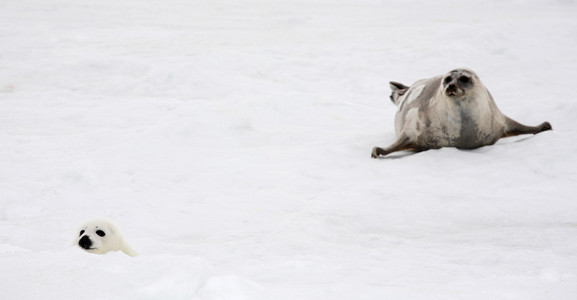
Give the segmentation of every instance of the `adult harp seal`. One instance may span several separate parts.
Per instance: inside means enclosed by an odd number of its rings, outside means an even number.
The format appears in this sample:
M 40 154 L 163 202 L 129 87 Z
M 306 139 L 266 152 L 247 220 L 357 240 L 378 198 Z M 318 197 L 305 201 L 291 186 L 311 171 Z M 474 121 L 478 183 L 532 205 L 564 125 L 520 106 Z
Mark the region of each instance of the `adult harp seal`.
M 472 149 L 496 143 L 500 138 L 525 134 L 533 134 L 552 129 L 550 122 L 545 122 L 537 126 L 529 126 L 521 124 L 504 115 L 497 107 L 491 95 L 474 71 L 467 69 L 455 69 L 444 75 L 417 81 L 411 87 L 395 82 L 389 82 L 392 90 L 391 99 L 398 107 L 395 119 L 395 128 L 398 139 L 390 146 L 386 148 L 374 147 L 371 156 L 375 158 L 387 155 L 393 152 L 405 150 L 420 151 L 445 147 L 456 147 L 462 149 Z

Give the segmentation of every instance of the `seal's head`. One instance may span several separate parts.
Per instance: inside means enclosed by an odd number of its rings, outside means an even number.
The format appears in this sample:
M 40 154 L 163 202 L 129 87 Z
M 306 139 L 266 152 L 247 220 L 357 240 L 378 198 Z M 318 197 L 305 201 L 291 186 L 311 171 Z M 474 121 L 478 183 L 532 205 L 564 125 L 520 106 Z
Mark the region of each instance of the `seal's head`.
M 131 256 L 136 255 L 125 242 L 120 232 L 115 224 L 110 221 L 101 219 L 98 219 L 87 222 L 80 227 L 77 232 L 76 244 L 86 252 L 98 254 L 104 254 L 111 251 L 121 251 Z
M 473 89 L 476 81 L 478 81 L 477 75 L 473 71 L 466 69 L 456 69 L 451 71 L 443 77 L 442 82 L 442 91 L 444 95 L 455 100 L 460 99 L 466 96 L 469 91 Z

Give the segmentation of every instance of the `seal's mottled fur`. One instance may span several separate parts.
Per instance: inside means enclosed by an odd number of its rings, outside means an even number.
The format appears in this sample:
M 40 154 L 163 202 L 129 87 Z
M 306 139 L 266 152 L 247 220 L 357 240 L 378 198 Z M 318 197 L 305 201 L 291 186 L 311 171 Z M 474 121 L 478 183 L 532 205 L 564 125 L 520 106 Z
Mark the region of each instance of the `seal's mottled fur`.
M 491 145 L 501 138 L 523 134 L 534 134 L 553 129 L 548 121 L 536 126 L 529 126 L 523 125 L 505 116 L 497 107 L 491 95 L 475 73 L 468 69 L 456 69 L 445 75 L 417 81 L 410 87 L 394 82 L 389 82 L 392 90 L 391 100 L 399 107 L 395 118 L 395 126 L 398 140 L 387 148 L 374 147 L 371 156 L 375 158 L 399 151 L 406 150 L 421 151 L 446 147 L 455 147 L 463 149 L 472 149 L 487 145 Z

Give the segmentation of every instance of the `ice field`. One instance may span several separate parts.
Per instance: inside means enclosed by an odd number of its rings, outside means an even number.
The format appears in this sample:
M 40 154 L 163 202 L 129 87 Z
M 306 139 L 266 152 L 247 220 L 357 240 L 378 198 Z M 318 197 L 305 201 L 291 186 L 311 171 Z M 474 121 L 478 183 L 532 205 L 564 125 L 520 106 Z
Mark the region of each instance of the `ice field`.
M 284 300 L 479 299 L 577 300 L 577 1 L 387 1 L 324 1 L 66 0 L 4 0 L 0 2 L 0 284 L 2 299 L 184 299 L 207 300 L 276 299 Z M 459 66 L 475 70 L 504 114 L 528 126 L 550 121 L 553 131 L 501 140 L 495 145 L 468 151 L 448 148 L 412 154 L 404 151 L 379 160 L 369 157 L 373 146 L 389 146 L 395 139 L 394 121 L 395 107 L 389 99 L 391 79 L 408 85 L 422 78 L 443 74 Z M 121 253 L 87 254 L 73 244 L 80 223 L 101 216 L 115 221 L 139 256 L 132 258 Z

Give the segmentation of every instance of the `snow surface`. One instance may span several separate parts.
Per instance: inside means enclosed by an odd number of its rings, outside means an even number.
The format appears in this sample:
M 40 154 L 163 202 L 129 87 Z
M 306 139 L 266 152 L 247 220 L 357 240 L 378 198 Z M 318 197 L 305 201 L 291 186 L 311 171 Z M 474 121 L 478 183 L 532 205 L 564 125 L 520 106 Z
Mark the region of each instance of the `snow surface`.
M 577 103 L 577 1 L 446 1 L 320 1 L 52 0 L 0 1 L 0 288 L 3 299 L 536 299 L 577 299 Z M 467 66 L 477 72 L 505 114 L 528 125 L 551 121 L 554 131 L 502 140 L 498 144 L 467 152 L 449 148 L 377 160 L 369 158 L 372 146 L 387 146 L 395 140 L 393 124 L 395 108 L 389 101 L 389 79 L 407 84 L 457 68 Z M 72 244 L 82 221 L 101 216 L 116 221 L 139 256 L 132 258 L 117 252 L 101 256 L 85 253 Z

